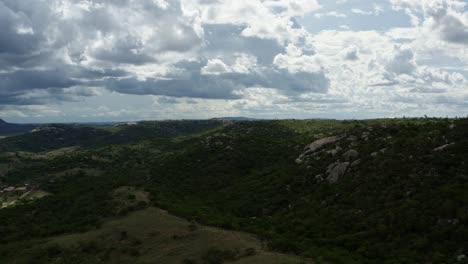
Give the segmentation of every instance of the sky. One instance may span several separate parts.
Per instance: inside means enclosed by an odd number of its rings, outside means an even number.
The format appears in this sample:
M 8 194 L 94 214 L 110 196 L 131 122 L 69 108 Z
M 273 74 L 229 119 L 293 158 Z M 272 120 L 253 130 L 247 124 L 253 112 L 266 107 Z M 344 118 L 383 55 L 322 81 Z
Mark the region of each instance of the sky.
M 262 118 L 320 118 L 355 119 L 412 116 L 468 116 L 468 0 L 335 0 L 45 0 L 0 0 L 0 117 L 10 122 L 84 122 L 205 118 L 235 116 Z

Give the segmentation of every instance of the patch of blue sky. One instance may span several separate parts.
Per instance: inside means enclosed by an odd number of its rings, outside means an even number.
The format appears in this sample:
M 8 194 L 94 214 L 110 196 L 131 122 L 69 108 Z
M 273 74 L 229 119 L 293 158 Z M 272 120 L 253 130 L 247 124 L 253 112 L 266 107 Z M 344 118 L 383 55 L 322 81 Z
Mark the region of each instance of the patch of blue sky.
M 322 3 L 322 8 L 316 13 L 306 15 L 302 18 L 298 18 L 298 22 L 304 26 L 308 31 L 313 33 L 325 30 L 343 30 L 364 31 L 376 30 L 379 31 L 385 31 L 392 28 L 405 27 L 412 27 L 409 16 L 403 11 L 397 11 L 392 9 L 388 1 L 374 1 L 350 0 L 343 3 L 339 1 Z M 342 14 L 347 17 L 340 17 L 325 15 L 335 11 L 335 14 Z

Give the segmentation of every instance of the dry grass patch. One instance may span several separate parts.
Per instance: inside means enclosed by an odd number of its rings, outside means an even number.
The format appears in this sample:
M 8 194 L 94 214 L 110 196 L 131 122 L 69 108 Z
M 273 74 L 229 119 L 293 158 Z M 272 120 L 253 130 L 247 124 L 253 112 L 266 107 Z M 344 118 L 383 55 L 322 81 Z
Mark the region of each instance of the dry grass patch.
M 91 254 L 97 258 L 103 263 L 112 263 L 121 264 L 125 263 L 152 264 L 156 263 L 173 264 L 196 263 L 201 264 L 224 263 L 253 264 L 289 264 L 312 263 L 312 261 L 295 256 L 264 251 L 260 242 L 255 236 L 246 233 L 229 231 L 216 228 L 198 225 L 194 228 L 193 223 L 169 214 L 166 211 L 151 207 L 146 209 L 132 213 L 125 217 L 107 222 L 98 230 L 85 233 L 62 236 L 51 239 L 48 243 L 81 252 L 80 254 Z

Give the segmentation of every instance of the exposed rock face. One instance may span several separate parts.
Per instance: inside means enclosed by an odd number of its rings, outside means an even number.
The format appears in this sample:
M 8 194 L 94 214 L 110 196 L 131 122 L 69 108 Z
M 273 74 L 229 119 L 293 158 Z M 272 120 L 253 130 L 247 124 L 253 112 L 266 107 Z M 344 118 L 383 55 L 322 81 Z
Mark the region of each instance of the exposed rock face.
M 341 162 L 336 162 L 332 164 L 330 164 L 327 168 L 327 175 L 328 173 L 327 179 L 329 183 L 336 183 L 339 179 L 341 177 L 345 174 L 348 167 L 350 163 L 348 162 L 339 163 Z
M 334 157 L 340 152 L 343 150 L 340 146 L 336 146 L 336 148 L 328 151 L 326 152 L 332 155 Z
M 442 151 L 449 147 L 450 146 L 455 144 L 453 143 L 449 143 L 451 144 L 446 144 L 442 146 L 436 148 L 432 151 Z
M 351 149 L 349 150 L 343 154 L 343 158 L 347 161 L 355 160 L 355 159 L 359 157 L 359 153 L 355 150 L 353 149 Z
M 465 261 L 467 259 L 466 255 L 462 254 L 457 256 L 457 261 L 460 262 Z
M 315 179 L 320 182 L 321 181 L 325 180 L 323 178 L 323 174 L 319 174 L 315 176 Z
M 335 136 L 331 137 L 328 137 L 317 140 L 312 143 L 305 148 L 306 151 L 314 152 L 322 148 L 323 147 L 328 144 L 333 143 L 339 140 L 339 138 Z
M 361 138 L 367 141 L 369 139 L 370 133 L 371 132 L 363 132 L 361 136 Z
M 361 162 L 361 160 L 359 159 L 354 161 L 353 161 L 350 166 L 353 167 L 354 167 L 358 166 Z
M 387 150 L 387 148 L 382 148 L 384 149 L 380 149 L 379 151 L 371 153 L 372 158 L 373 157 L 376 157 L 380 154 L 385 154 L 385 153 Z
M 339 137 L 335 136 L 331 137 L 328 137 L 317 140 L 306 146 L 303 153 L 295 160 L 296 164 L 301 164 L 307 159 L 311 156 L 316 155 L 317 151 L 318 151 L 328 144 L 334 143 L 340 139 Z M 333 155 L 334 156 L 342 149 L 338 147 L 332 151 L 328 152 L 328 153 Z

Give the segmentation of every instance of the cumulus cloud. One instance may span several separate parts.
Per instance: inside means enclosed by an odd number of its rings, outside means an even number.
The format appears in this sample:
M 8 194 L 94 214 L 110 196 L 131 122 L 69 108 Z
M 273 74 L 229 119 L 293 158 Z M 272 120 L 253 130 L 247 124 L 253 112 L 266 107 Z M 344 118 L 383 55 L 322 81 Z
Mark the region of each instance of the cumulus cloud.
M 465 8 L 468 4 L 464 1 L 454 0 L 391 0 L 394 9 L 399 10 L 405 10 L 414 22 L 412 24 L 419 24 L 419 18 L 423 18 L 423 26 L 430 30 L 437 32 L 439 34 L 440 38 L 446 41 L 459 44 L 468 45 L 468 13 Z
M 142 0 L 102 1 L 50 1 L 40 0 L 31 5 L 11 0 L 1 0 L 0 5 L 0 18 L 2 25 L 0 44 L 0 70 L 6 71 L 0 75 L 2 103 L 20 104 L 39 103 L 44 100 L 29 95 L 40 93 L 42 98 L 49 94 L 58 95 L 50 98 L 60 98 L 60 93 L 67 98 L 65 89 L 86 86 L 104 87 L 110 90 L 130 94 L 146 94 L 181 97 L 238 99 L 237 91 L 259 86 L 276 89 L 283 93 L 327 92 L 328 82 L 325 72 L 319 67 L 313 71 L 306 69 L 298 71 L 296 63 L 278 65 L 274 63 L 276 57 L 284 53 L 288 45 L 299 45 L 305 54 L 313 52 L 313 47 L 309 42 L 310 34 L 295 22 L 293 18 L 321 8 L 317 2 L 296 0 L 235 2 L 231 1 L 162 1 Z M 93 96 L 93 93 L 76 93 L 77 97 Z
M 414 54 L 412 50 L 408 49 L 401 49 L 397 48 L 391 59 L 386 63 L 385 68 L 388 72 L 393 73 L 398 75 L 400 74 L 404 74 L 411 75 L 416 70 L 416 66 L 414 58 Z
M 227 115 L 229 111 L 238 115 L 251 113 L 266 116 L 268 112 L 303 116 L 308 113 L 335 114 L 344 116 L 373 109 L 380 113 L 398 112 L 422 102 L 429 104 L 443 105 L 434 96 L 446 96 L 441 98 L 464 98 L 467 74 L 468 15 L 466 11 L 466 0 L 391 0 L 367 7 L 359 6 L 349 1 L 339 1 L 338 5 L 312 0 L 263 0 L 241 1 L 217 0 L 42 0 L 31 1 L 0 0 L 0 115 L 7 114 L 12 116 L 31 115 L 33 107 L 53 116 L 57 108 L 71 112 L 66 106 L 73 105 L 75 116 L 101 117 L 160 116 L 183 117 L 214 111 Z M 355 30 L 361 26 L 353 21 L 357 17 L 371 24 L 390 8 L 408 15 L 413 26 L 402 28 L 394 27 L 363 31 Z M 133 107 L 122 107 L 126 100 L 134 102 L 143 98 L 151 98 L 149 107 L 153 110 L 138 110 L 136 102 Z M 341 22 L 332 30 L 315 30 L 315 25 L 325 22 L 325 17 Z M 102 107 L 102 114 L 95 115 L 96 104 Z M 171 111 L 154 110 L 171 106 Z M 392 103 L 396 97 L 402 99 L 396 104 Z M 80 108 L 78 103 L 91 104 Z M 40 107 L 53 104 L 47 108 Z
M 355 47 L 348 47 L 348 48 L 344 50 L 343 54 L 343 58 L 346 60 L 351 61 L 355 61 L 359 59 L 359 52 L 357 48 Z

